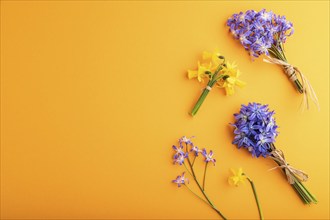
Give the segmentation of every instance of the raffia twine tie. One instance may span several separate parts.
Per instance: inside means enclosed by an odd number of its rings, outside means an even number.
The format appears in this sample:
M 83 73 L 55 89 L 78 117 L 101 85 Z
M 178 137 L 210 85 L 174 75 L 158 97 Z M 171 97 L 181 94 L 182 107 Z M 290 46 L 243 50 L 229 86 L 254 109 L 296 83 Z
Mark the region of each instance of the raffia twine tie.
M 267 59 L 263 59 L 264 62 L 272 64 L 277 64 L 282 66 L 286 74 L 291 81 L 294 82 L 298 79 L 297 74 L 297 72 L 302 82 L 303 92 L 303 97 L 302 106 L 307 108 L 308 110 L 309 108 L 309 97 L 312 100 L 319 110 L 320 110 L 319 102 L 316 94 L 312 86 L 308 80 L 304 75 L 299 69 L 284 61 L 274 58 L 267 56 Z
M 272 153 L 270 154 L 274 156 L 268 156 L 271 158 L 277 162 L 278 162 L 279 166 L 272 168 L 268 171 L 274 170 L 278 168 L 280 168 L 284 169 L 287 179 L 290 184 L 294 184 L 295 182 L 294 177 L 298 178 L 301 181 L 307 181 L 308 179 L 308 175 L 303 171 L 295 168 L 290 165 L 286 161 L 283 152 L 280 150 L 276 149 L 271 152 Z
M 212 87 L 208 86 L 207 85 L 205 89 L 211 91 L 212 89 Z

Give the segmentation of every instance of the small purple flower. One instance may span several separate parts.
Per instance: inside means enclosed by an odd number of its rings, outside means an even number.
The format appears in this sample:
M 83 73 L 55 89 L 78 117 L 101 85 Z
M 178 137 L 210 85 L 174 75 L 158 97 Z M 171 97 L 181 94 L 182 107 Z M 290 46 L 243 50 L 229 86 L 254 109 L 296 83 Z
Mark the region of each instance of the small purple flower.
M 193 136 L 189 138 L 188 138 L 185 136 L 184 136 L 180 138 L 179 141 L 179 142 L 181 146 L 183 142 L 184 143 L 188 145 L 189 143 L 189 145 L 193 145 L 192 141 L 191 143 L 191 138 L 194 138 L 194 136 Z
M 266 10 L 264 9 L 260 11 L 260 15 L 259 17 L 262 21 L 267 22 L 271 22 L 272 20 L 273 14 L 270 10 L 270 12 L 266 12 Z
M 179 175 L 180 176 L 176 176 L 178 177 L 174 180 L 171 181 L 179 186 L 177 187 L 181 187 L 181 185 L 183 185 L 190 182 L 189 181 L 186 177 L 185 179 L 185 172 L 183 172 L 181 176 Z
M 271 150 L 271 144 L 275 142 L 275 139 L 278 134 L 276 122 L 274 117 L 274 111 L 269 111 L 268 106 L 257 103 L 250 103 L 247 105 L 242 105 L 239 113 L 234 114 L 236 122 L 231 125 L 235 128 L 234 133 L 235 137 L 232 143 L 236 145 L 239 148 L 245 148 L 255 157 L 263 156 L 264 157 L 268 156 Z
M 194 152 L 195 156 L 198 156 L 199 153 L 202 152 L 197 146 L 193 146 L 190 151 L 193 152 Z
M 213 155 L 213 151 L 211 149 L 209 153 L 209 155 L 207 152 L 205 148 L 202 150 L 202 154 L 205 158 L 205 162 L 211 162 L 215 165 L 216 160 L 213 158 L 212 159 Z
M 185 158 L 189 157 L 188 156 L 188 153 L 181 153 L 183 154 L 179 153 L 181 154 L 175 154 L 173 157 L 173 164 L 174 164 L 178 163 L 176 164 L 182 165 L 184 162 Z
M 172 147 L 175 152 L 176 152 L 175 155 L 184 154 L 183 147 L 184 146 L 180 146 L 178 147 L 174 145 Z

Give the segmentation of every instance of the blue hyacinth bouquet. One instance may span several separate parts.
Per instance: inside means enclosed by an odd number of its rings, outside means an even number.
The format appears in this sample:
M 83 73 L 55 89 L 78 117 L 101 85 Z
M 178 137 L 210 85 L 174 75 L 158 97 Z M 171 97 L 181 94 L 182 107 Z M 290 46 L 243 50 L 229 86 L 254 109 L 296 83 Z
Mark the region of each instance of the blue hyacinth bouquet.
M 277 127 L 278 129 L 274 116 L 274 111 L 269 111 L 268 105 L 262 105 L 258 103 L 250 103 L 247 105 L 242 105 L 239 113 L 234 114 L 236 121 L 232 126 L 235 128 L 234 131 L 235 136 L 233 142 L 239 148 L 246 148 L 252 155 L 252 156 L 257 158 L 261 156 L 266 158 L 271 158 L 278 166 L 272 169 L 281 168 L 288 181 L 300 197 L 305 204 L 317 203 L 317 199 L 312 195 L 302 183 L 308 179 L 308 175 L 304 172 L 293 167 L 287 162 L 282 151 L 276 148 L 274 144 L 276 138 L 278 134 Z
M 319 109 L 319 106 L 317 97 L 311 85 L 307 79 L 298 68 L 288 63 L 287 59 L 284 52 L 284 44 L 289 36 L 291 36 L 294 32 L 293 26 L 292 22 L 288 21 L 285 16 L 280 16 L 264 9 L 258 12 L 254 10 L 249 10 L 244 13 L 233 14 L 227 21 L 227 25 L 230 29 L 230 31 L 235 38 L 238 39 L 243 46 L 249 53 L 253 57 L 259 57 L 261 54 L 266 56 L 265 62 L 280 65 L 290 80 L 295 86 L 298 91 L 304 95 L 303 104 L 304 107 L 309 108 L 309 103 L 308 98 L 311 98 Z

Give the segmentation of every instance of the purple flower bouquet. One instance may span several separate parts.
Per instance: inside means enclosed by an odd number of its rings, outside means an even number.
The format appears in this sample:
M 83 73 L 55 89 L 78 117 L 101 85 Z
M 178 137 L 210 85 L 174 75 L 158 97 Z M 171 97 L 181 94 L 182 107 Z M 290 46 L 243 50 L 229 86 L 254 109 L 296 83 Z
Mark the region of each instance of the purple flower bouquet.
M 308 175 L 304 172 L 293 167 L 287 162 L 282 151 L 276 148 L 274 144 L 276 138 L 278 134 L 277 129 L 278 128 L 274 116 L 274 111 L 269 111 L 268 106 L 255 103 L 250 103 L 247 105 L 242 105 L 239 113 L 234 114 L 236 121 L 232 126 L 235 128 L 234 131 L 235 136 L 233 142 L 239 148 L 245 148 L 251 153 L 253 157 L 259 157 L 261 156 L 270 158 L 279 165 L 272 169 L 281 168 L 285 175 L 288 181 L 300 197 L 305 204 L 317 203 L 317 199 L 312 195 L 302 183 L 308 179 Z
M 279 16 L 270 11 L 268 12 L 264 9 L 258 12 L 253 10 L 249 10 L 244 13 L 233 14 L 227 21 L 227 26 L 229 26 L 230 30 L 234 37 L 240 41 L 240 42 L 252 57 L 258 57 L 263 54 L 268 58 L 263 60 L 266 62 L 280 65 L 290 80 L 299 92 L 304 94 L 303 104 L 308 110 L 309 106 L 308 99 L 310 97 L 315 104 L 319 107 L 318 100 L 316 95 L 311 85 L 307 79 L 297 67 L 295 67 L 288 63 L 287 59 L 284 53 L 284 47 L 283 45 L 288 37 L 292 35 L 294 31 L 292 23 L 286 20 L 285 16 Z

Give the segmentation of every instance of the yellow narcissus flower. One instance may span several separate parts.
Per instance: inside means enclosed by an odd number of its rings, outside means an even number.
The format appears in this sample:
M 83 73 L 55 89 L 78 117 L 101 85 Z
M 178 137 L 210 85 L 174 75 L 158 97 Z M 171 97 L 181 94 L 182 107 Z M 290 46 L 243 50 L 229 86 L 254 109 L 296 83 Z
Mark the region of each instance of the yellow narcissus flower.
M 214 72 L 221 63 L 221 60 L 219 59 L 220 53 L 216 52 L 211 53 L 209 52 L 204 51 L 202 57 L 202 62 L 198 61 L 198 70 L 188 70 L 188 78 L 190 79 L 197 78 L 199 82 L 203 82 L 203 78 L 207 78 L 210 76 L 205 73 L 208 72 Z
M 212 89 L 216 85 L 221 88 L 225 89 L 227 95 L 231 95 L 234 94 L 234 86 L 244 87 L 245 83 L 238 79 L 240 74 L 235 64 L 231 64 L 226 61 L 225 57 L 218 52 L 206 52 L 204 51 L 202 55 L 202 59 L 198 62 L 198 66 L 197 70 L 188 70 L 187 75 L 189 79 L 196 78 L 200 82 L 204 82 L 205 78 L 207 82 L 203 91 L 203 92 L 191 111 L 191 115 L 194 116 L 197 112 L 201 106 L 208 94 Z
M 229 184 L 232 185 L 237 186 L 241 183 L 245 183 L 245 180 L 248 180 L 252 188 L 253 194 L 254 194 L 258 209 L 260 218 L 261 220 L 265 219 L 263 217 L 262 209 L 261 208 L 257 194 L 256 188 L 253 182 L 249 177 L 245 175 L 242 169 L 243 168 L 238 168 L 238 170 L 231 169 L 233 176 L 230 176 L 228 179 Z
M 202 57 L 204 62 L 211 62 L 212 64 L 211 69 L 214 70 L 221 64 L 222 60 L 218 59 L 220 58 L 218 57 L 222 55 L 218 52 L 214 52 L 212 53 L 210 52 L 204 51 L 203 53 L 203 57 Z
M 233 174 L 233 176 L 230 176 L 228 179 L 229 184 L 232 185 L 237 186 L 241 183 L 245 183 L 244 182 L 247 178 L 244 174 L 242 168 L 239 168 L 237 171 L 233 169 L 231 169 L 231 171 Z
M 237 65 L 234 63 L 230 64 L 229 62 L 226 62 L 226 65 L 221 71 L 222 74 L 228 76 L 221 80 L 217 83 L 221 88 L 225 88 L 226 94 L 227 95 L 233 95 L 235 90 L 234 89 L 235 86 L 241 87 L 241 88 L 245 86 L 246 84 L 246 83 L 238 79 L 239 75 L 240 77 L 240 73 L 238 69 L 237 70 Z
M 197 78 L 199 82 L 203 82 L 203 78 L 207 77 L 209 76 L 205 73 L 208 72 L 209 72 L 211 67 L 211 63 L 203 63 L 201 64 L 198 60 L 198 70 L 188 70 L 188 78 L 190 78 L 188 79 Z
M 235 62 L 232 63 L 226 62 L 226 65 L 224 67 L 221 71 L 222 74 L 224 74 L 235 77 L 238 77 L 240 74 L 239 69 L 238 71 L 237 66 Z

